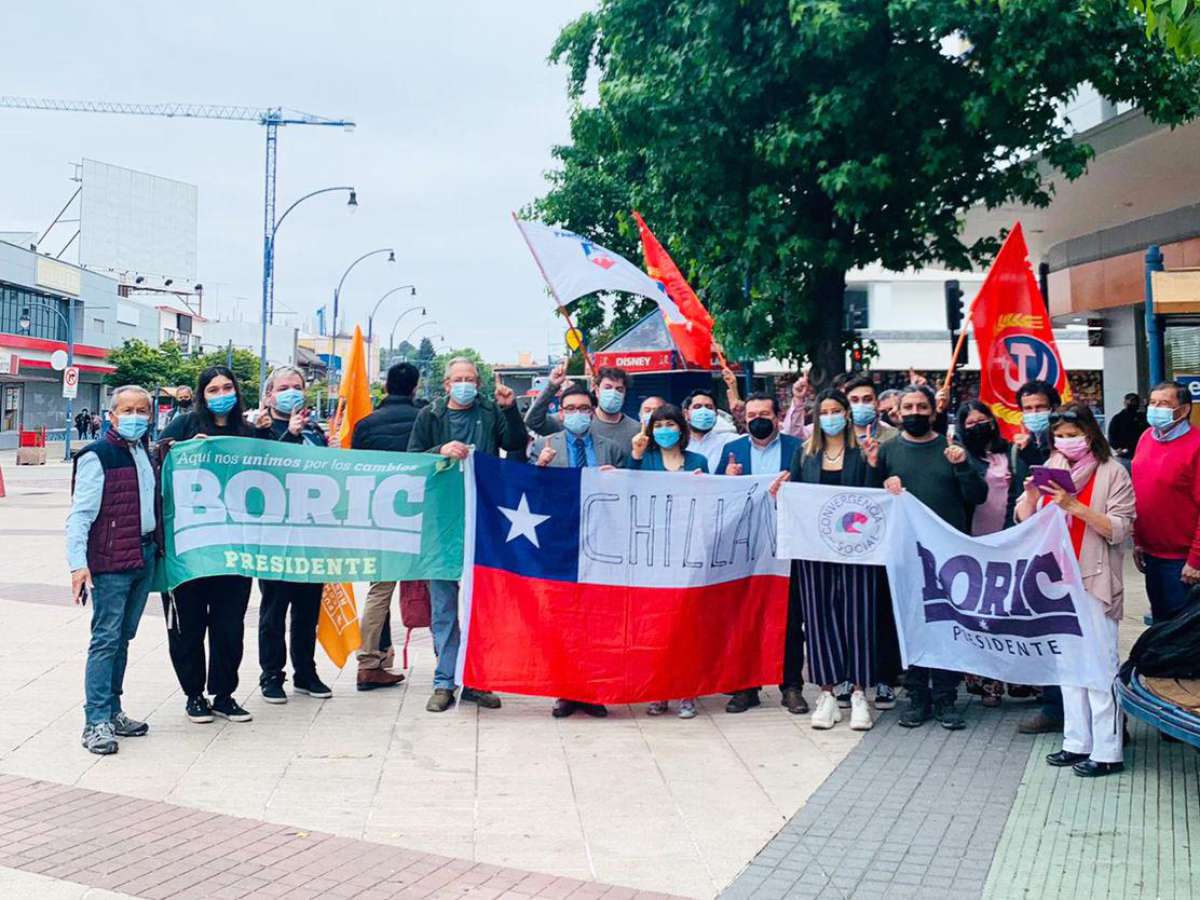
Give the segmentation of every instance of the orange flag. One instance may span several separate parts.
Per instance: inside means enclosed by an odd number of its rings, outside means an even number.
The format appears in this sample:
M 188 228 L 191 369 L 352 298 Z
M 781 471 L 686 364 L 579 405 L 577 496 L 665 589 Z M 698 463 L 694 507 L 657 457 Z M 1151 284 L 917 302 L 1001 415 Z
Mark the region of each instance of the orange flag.
M 633 213 L 639 230 L 648 275 L 660 284 L 687 320 L 685 324 L 668 323 L 668 327 L 687 363 L 708 369 L 712 363 L 712 339 L 713 319 L 669 255 L 648 227 L 636 209 Z
M 339 409 L 340 419 L 337 434 L 337 446 L 349 448 L 354 428 L 357 422 L 372 412 L 365 344 L 360 327 L 356 325 L 349 360 L 343 374 L 339 389 Z
M 318 641 L 329 657 L 339 668 L 343 667 L 351 654 L 361 646 L 362 640 L 352 584 L 328 583 L 324 585 L 317 634 Z
M 362 641 L 352 583 L 329 583 L 324 585 L 317 632 L 319 642 L 332 661 L 341 669 L 350 655 L 361 646 Z M 360 326 L 356 326 L 348 363 L 343 371 L 339 390 L 338 409 L 335 419 L 331 445 L 349 449 L 355 425 L 361 419 L 372 412 L 365 344 Z

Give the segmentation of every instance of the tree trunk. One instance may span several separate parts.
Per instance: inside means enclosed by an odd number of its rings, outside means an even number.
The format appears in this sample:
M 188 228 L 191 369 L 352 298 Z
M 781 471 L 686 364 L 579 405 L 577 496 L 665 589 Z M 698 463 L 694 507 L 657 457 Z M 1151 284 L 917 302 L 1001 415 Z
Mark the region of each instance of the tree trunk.
M 815 315 L 812 321 L 815 343 L 810 359 L 812 366 L 809 378 L 810 383 L 818 389 L 831 386 L 833 379 L 846 370 L 846 354 L 843 347 L 845 294 L 845 270 L 822 269 L 815 272 L 813 278 L 813 304 Z

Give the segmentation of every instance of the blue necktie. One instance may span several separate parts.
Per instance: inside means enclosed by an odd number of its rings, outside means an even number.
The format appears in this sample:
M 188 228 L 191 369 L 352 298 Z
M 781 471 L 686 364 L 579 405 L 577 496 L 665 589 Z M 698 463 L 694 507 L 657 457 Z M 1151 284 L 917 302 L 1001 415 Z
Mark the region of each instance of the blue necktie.
M 573 466 L 581 468 L 586 467 L 587 463 L 586 447 L 582 438 L 576 438 L 573 442 L 572 446 L 573 456 Z

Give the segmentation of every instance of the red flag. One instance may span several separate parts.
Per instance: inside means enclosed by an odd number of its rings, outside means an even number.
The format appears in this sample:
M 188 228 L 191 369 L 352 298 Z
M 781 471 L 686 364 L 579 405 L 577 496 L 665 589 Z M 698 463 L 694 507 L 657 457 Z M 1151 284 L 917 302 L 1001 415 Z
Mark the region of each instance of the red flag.
M 667 322 L 669 330 L 688 364 L 710 369 L 712 362 L 712 338 L 713 320 L 672 259 L 653 234 L 637 211 L 633 211 L 642 243 L 647 273 L 660 284 L 685 318 L 685 322 Z
M 1065 403 L 1070 399 L 1070 385 L 1053 334 L 1045 304 L 1028 260 L 1028 250 L 1019 221 L 1009 235 L 996 258 L 973 304 L 971 316 L 981 364 L 980 400 L 991 408 L 996 416 L 1003 436 L 1009 440 L 1022 430 L 1022 416 L 1016 397 L 1017 390 L 1028 380 L 1042 380 L 1054 385 Z

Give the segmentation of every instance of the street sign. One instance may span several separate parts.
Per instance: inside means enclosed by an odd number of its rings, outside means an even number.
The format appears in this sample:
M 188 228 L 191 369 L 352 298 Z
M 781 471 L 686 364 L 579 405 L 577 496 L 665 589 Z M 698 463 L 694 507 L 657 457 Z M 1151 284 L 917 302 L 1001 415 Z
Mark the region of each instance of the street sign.
M 71 366 L 63 369 L 63 389 L 62 396 L 66 399 L 76 399 L 78 391 L 79 367 Z
M 565 334 L 565 342 L 568 348 L 572 351 L 576 351 L 582 346 L 583 340 L 582 334 L 578 328 L 569 328 Z
M 51 368 L 55 371 L 62 371 L 66 368 L 68 361 L 68 355 L 65 351 L 60 349 L 53 352 L 50 357 Z

